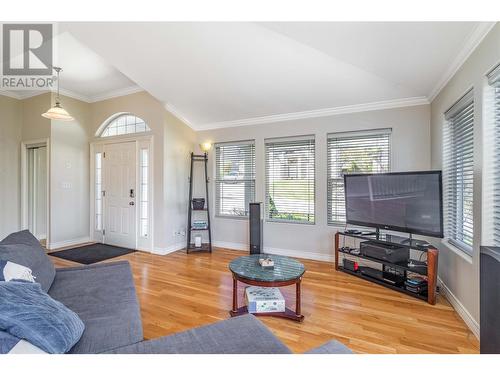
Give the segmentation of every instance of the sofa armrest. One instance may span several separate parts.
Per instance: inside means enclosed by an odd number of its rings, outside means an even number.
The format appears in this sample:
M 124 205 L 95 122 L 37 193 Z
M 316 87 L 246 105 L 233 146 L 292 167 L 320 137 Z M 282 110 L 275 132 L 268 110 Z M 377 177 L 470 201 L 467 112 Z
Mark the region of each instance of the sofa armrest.
M 331 340 L 324 344 L 311 350 L 306 352 L 305 354 L 354 354 L 351 350 L 341 343 L 335 340 Z

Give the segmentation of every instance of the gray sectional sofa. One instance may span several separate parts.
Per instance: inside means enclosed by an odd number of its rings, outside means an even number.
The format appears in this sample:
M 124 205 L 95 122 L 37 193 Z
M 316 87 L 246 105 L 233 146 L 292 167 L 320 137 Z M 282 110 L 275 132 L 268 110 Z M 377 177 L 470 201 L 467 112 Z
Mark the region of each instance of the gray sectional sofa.
M 151 340 L 144 340 L 139 306 L 129 262 L 123 261 L 68 268 L 56 269 L 36 239 L 27 230 L 12 234 L 0 242 L 0 259 L 7 260 L 29 267 L 51 297 L 61 302 L 79 315 L 85 325 L 85 330 L 79 342 L 74 345 L 69 353 L 81 354 L 94 353 L 123 354 L 165 354 L 169 353 L 186 354 L 202 353 L 209 354 L 286 354 L 291 352 L 265 325 L 252 315 L 247 315 L 229 319 L 183 332 Z M 334 340 L 308 353 L 348 354 L 352 351 Z

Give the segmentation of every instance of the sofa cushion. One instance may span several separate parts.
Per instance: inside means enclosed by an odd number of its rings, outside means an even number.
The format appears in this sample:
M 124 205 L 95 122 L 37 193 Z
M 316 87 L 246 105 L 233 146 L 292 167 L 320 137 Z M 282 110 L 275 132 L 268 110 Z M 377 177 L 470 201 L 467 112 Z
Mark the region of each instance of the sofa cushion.
M 324 344 L 305 353 L 306 354 L 353 354 L 353 352 L 347 347 L 341 343 L 335 340 L 332 340 Z
M 0 260 L 8 261 L 22 265 L 31 269 L 36 282 L 40 283 L 44 291 L 47 292 L 53 283 L 55 275 L 55 267 L 36 238 L 28 231 L 25 230 L 10 235 L 0 242 Z
M 5 331 L 18 338 L 26 340 L 46 352 L 60 354 L 68 352 L 79 340 L 84 330 L 84 325 L 79 316 L 59 302 L 55 300 L 42 290 L 40 284 L 22 281 L 12 281 L 8 282 L 2 281 L 0 285 L 0 329 Z
M 49 295 L 61 302 L 80 316 L 86 327 L 83 335 L 79 342 L 73 347 L 70 353 L 98 353 L 138 342 L 143 339 L 141 318 L 132 275 L 129 263 L 125 261 L 67 268 L 57 269 L 54 282 L 49 291 Z
M 291 352 L 267 327 L 251 314 L 247 314 L 190 330 L 156 339 L 146 341 L 109 351 L 108 354 L 290 354 Z

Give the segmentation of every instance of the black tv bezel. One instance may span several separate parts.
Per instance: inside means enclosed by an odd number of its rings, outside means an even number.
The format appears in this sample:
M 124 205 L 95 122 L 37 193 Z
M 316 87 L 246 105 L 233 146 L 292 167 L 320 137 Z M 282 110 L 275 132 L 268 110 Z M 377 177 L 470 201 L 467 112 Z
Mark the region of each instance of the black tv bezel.
M 430 171 L 398 172 L 380 173 L 362 173 L 344 174 L 344 195 L 346 215 L 346 224 L 349 224 L 367 227 L 371 227 L 379 229 L 392 230 L 400 232 L 421 235 L 439 238 L 444 238 L 443 217 L 443 197 L 442 174 L 442 170 L 432 170 Z M 365 176 L 378 176 L 409 175 L 425 175 L 434 174 L 438 175 L 439 179 L 440 215 L 441 218 L 440 223 L 440 232 L 429 232 L 420 230 L 413 228 L 379 224 L 377 223 L 365 222 L 352 220 L 348 220 L 347 201 L 346 189 L 347 184 L 346 180 L 348 177 Z

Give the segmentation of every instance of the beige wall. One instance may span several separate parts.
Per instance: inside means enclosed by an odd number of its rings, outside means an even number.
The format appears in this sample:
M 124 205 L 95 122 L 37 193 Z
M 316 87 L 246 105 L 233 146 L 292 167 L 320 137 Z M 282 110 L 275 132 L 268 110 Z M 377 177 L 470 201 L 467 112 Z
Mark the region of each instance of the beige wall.
M 161 103 L 146 92 L 142 92 L 90 104 L 91 121 L 90 134 L 94 136 L 103 123 L 116 113 L 125 112 L 130 112 L 145 120 L 152 131 L 154 156 L 153 164 L 154 196 L 154 248 L 156 252 L 163 253 L 179 248 L 184 242 L 184 236 L 173 236 L 173 232 L 185 228 L 186 224 L 187 194 L 186 182 L 188 174 L 189 152 L 194 148 L 195 132 L 167 111 Z M 98 139 L 93 137 L 94 141 Z
M 51 121 L 50 134 L 50 242 L 51 248 L 61 247 L 71 243 L 89 241 L 89 144 L 90 108 L 89 104 L 75 99 L 62 96 L 61 100 L 63 107 L 75 118 L 72 122 Z M 38 112 L 38 117 L 42 118 Z
M 49 138 L 51 130 L 51 120 L 42 117 L 41 114 L 47 111 L 51 106 L 51 94 L 47 93 L 22 100 L 22 115 L 23 119 L 22 134 L 22 141 L 28 141 Z
M 165 111 L 164 156 L 164 168 L 163 185 L 165 189 L 166 204 L 164 213 L 166 226 L 166 245 L 168 250 L 184 248 L 186 244 L 186 237 L 175 233 L 185 232 L 187 224 L 188 199 L 190 158 L 190 153 L 194 150 L 194 146 L 196 141 L 196 133 L 173 115 Z
M 89 212 L 90 202 L 89 182 L 90 164 L 90 142 L 98 140 L 95 135 L 100 126 L 111 116 L 120 112 L 131 112 L 144 119 L 152 129 L 154 156 L 154 250 L 159 253 L 165 253 L 185 246 L 185 237 L 173 234 L 185 229 L 188 191 L 187 186 L 189 170 L 189 154 L 194 148 L 195 132 L 165 109 L 163 105 L 145 91 L 90 104 L 66 96 L 61 97 L 62 106 L 76 119 L 71 122 L 49 121 L 40 115 L 53 105 L 53 94 L 42 94 L 21 101 L 0 95 L 0 131 L 1 139 L 0 184 L 2 195 L 13 199 L 2 199 L 0 218 L 0 238 L 20 228 L 20 142 L 50 138 L 50 214 L 49 235 L 51 248 L 89 240 L 90 228 Z
M 442 133 L 444 121 L 444 112 L 472 87 L 474 88 L 474 196 L 473 218 L 474 222 L 473 255 L 469 257 L 459 250 L 439 242 L 437 244 L 440 250 L 439 269 L 439 277 L 454 296 L 463 306 L 470 318 L 474 320 L 473 324 L 479 324 L 479 246 L 483 244 L 482 231 L 483 207 L 491 205 L 491 202 L 483 201 L 483 168 L 484 146 L 488 141 L 483 114 L 486 107 L 488 91 L 485 75 L 492 67 L 500 62 L 500 24 L 497 24 L 433 101 L 431 105 L 432 167 L 438 169 L 442 169 Z
M 430 131 L 429 126 L 430 110 L 429 105 L 374 111 L 275 123 L 204 131 L 197 134 L 199 143 L 206 141 L 222 142 L 254 139 L 256 144 L 256 201 L 264 202 L 265 192 L 265 175 L 264 142 L 265 138 L 315 134 L 316 147 L 316 200 L 315 205 L 317 222 L 313 225 L 264 222 L 264 246 L 268 252 L 280 253 L 323 260 L 333 260 L 333 235 L 338 228 L 327 225 L 327 133 L 384 128 L 392 128 L 392 171 L 425 170 L 430 169 Z M 212 209 L 213 233 L 216 242 L 222 246 L 237 248 L 246 248 L 248 243 L 248 220 L 215 217 L 214 209 Z M 214 150 L 212 149 L 209 158 L 209 175 L 214 181 Z M 212 201 L 211 208 L 215 208 L 213 188 L 210 197 Z
M 21 101 L 4 96 L 0 96 L 0 197 L 0 239 L 20 228 L 20 147 L 22 136 L 22 105 Z

